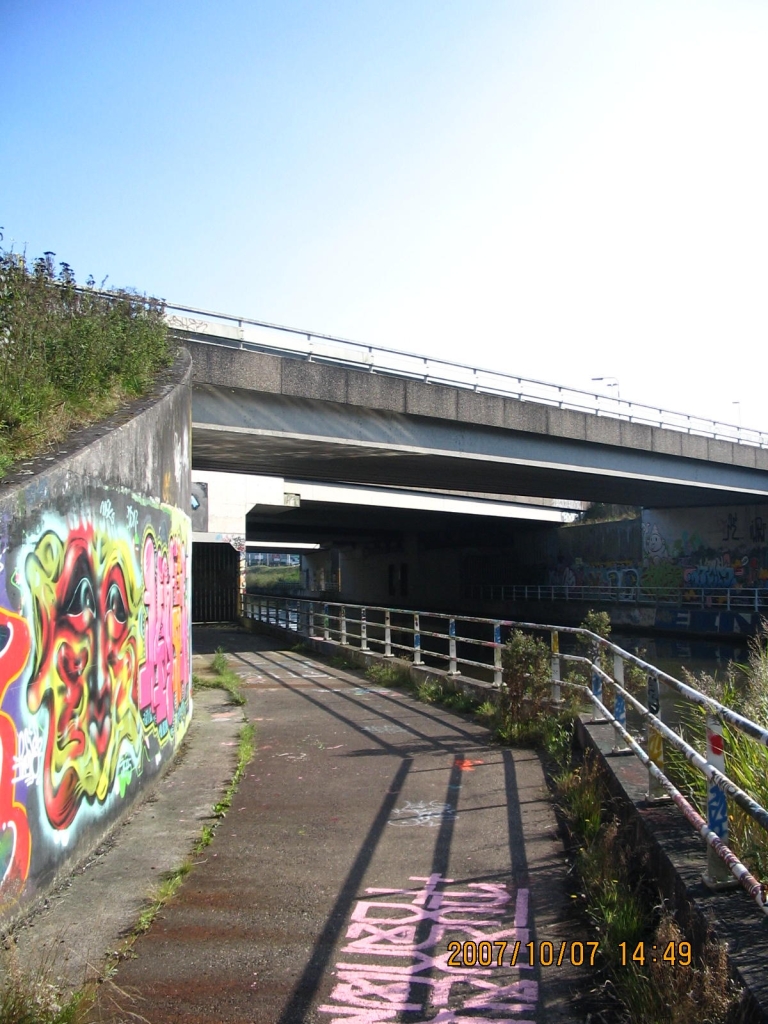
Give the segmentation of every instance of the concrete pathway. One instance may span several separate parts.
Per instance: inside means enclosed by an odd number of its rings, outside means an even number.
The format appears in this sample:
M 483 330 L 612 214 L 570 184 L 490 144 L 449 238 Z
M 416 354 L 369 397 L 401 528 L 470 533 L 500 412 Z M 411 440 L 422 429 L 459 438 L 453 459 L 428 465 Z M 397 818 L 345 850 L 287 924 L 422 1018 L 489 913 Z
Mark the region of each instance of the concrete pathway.
M 196 634 L 195 651 L 223 645 L 244 681 L 248 717 L 257 727 L 257 753 L 213 842 L 147 934 L 135 943 L 136 959 L 121 964 L 115 981 L 135 999 L 129 1008 L 154 1023 L 253 1022 L 257 1024 L 372 1024 L 385 1021 L 473 1024 L 500 1020 L 552 1024 L 578 1019 L 569 1004 L 569 990 L 589 985 L 591 952 L 568 915 L 564 857 L 537 754 L 489 745 L 487 730 L 461 716 L 365 681 L 359 673 L 333 668 L 298 651 L 280 650 L 279 641 L 241 633 Z

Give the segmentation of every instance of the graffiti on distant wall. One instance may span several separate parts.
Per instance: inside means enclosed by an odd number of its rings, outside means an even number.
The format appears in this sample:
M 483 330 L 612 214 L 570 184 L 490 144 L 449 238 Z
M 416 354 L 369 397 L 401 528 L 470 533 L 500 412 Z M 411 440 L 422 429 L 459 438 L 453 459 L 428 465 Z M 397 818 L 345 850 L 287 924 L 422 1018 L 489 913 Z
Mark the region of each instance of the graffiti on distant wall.
M 0 534 L 0 845 L 0 897 L 16 894 L 28 876 L 52 869 L 86 826 L 116 812 L 144 774 L 154 772 L 184 733 L 190 715 L 189 520 L 175 509 L 112 490 L 65 513 L 50 509 L 18 527 L 19 535 Z
M 768 508 L 754 506 L 741 509 L 648 510 L 644 515 L 642 526 L 643 555 L 641 564 L 623 563 L 586 563 L 576 556 L 569 563 L 561 556 L 555 568 L 550 570 L 548 582 L 553 585 L 622 588 L 730 589 L 755 588 L 768 589 L 768 547 L 766 540 Z

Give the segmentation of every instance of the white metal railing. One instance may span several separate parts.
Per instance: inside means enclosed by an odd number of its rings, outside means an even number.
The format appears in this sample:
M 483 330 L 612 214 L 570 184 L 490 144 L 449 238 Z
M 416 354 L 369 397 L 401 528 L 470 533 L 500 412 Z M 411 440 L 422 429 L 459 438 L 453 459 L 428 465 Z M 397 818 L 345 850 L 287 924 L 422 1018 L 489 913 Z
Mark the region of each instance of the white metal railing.
M 467 584 L 464 589 L 464 597 L 480 600 L 529 601 L 576 601 L 621 602 L 641 604 L 666 604 L 723 610 L 740 609 L 759 611 L 768 609 L 768 589 L 745 587 L 700 587 L 690 586 L 668 587 L 648 587 L 639 585 L 491 584 Z
M 433 384 L 441 384 L 567 409 L 758 447 L 768 447 L 768 432 L 587 391 L 489 369 L 480 368 L 431 356 L 420 355 L 392 348 L 377 346 L 238 316 L 213 312 L 182 305 L 166 304 L 166 320 L 171 328 L 203 337 L 212 343 L 235 344 L 239 347 L 297 357 L 310 361 L 330 363 L 374 373 L 394 375 Z
M 763 829 L 768 832 L 768 811 L 724 773 L 723 728 L 724 723 L 768 749 L 768 729 L 613 643 L 583 628 L 382 607 L 323 602 L 264 594 L 243 593 L 240 598 L 245 616 L 304 636 L 382 653 L 386 658 L 405 653 L 418 666 L 427 658 L 447 664 L 448 675 L 458 676 L 464 666 L 487 674 L 496 688 L 503 686 L 502 652 L 505 636 L 513 629 L 550 635 L 552 700 L 558 703 L 563 685 L 583 693 L 593 705 L 593 720 L 611 723 L 616 737 L 613 754 L 633 753 L 648 770 L 648 799 L 671 798 L 709 847 L 705 880 L 715 887 L 735 879 L 768 916 L 768 892 L 728 846 L 728 798 L 738 805 Z M 667 725 L 661 717 L 660 684 L 706 712 L 706 749 L 703 756 Z M 664 743 L 672 744 L 706 779 L 708 788 L 706 821 L 664 773 Z M 644 704 L 625 687 L 625 667 L 638 667 L 646 678 L 646 699 Z M 561 662 L 580 663 L 591 675 L 591 687 L 561 678 Z M 588 656 L 560 652 L 560 635 L 579 637 L 589 648 Z M 628 704 L 645 725 L 645 746 L 626 728 Z M 601 664 L 601 650 L 613 658 L 613 675 L 605 671 Z M 613 690 L 613 711 L 609 710 L 603 699 L 604 684 Z

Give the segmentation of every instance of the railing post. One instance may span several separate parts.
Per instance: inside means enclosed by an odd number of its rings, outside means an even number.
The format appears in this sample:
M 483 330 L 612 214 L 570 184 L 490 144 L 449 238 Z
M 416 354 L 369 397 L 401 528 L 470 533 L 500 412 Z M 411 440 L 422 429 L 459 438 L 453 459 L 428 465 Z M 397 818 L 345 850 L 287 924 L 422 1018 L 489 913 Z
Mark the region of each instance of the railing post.
M 662 735 L 648 721 L 647 726 L 647 751 L 651 760 L 659 770 L 664 771 L 664 747 Z M 647 679 L 647 705 L 649 712 L 657 717 L 661 718 L 659 683 L 658 677 L 653 673 L 649 673 Z M 649 786 L 647 796 L 649 800 L 657 800 L 665 798 L 666 794 L 660 782 L 649 773 Z
M 599 661 L 600 649 L 598 643 L 593 643 L 591 650 L 592 669 L 591 678 L 591 688 L 593 696 L 602 703 L 603 697 L 602 677 L 595 667 Z M 595 722 L 604 721 L 602 715 L 593 704 L 592 721 Z
M 560 665 L 559 636 L 556 630 L 551 633 L 551 671 L 552 693 L 552 699 L 554 703 L 559 703 L 561 699 L 561 689 L 560 684 L 561 680 Z
M 626 702 L 623 694 L 614 690 L 614 708 L 613 712 L 616 724 L 626 730 L 627 725 Z M 614 680 L 619 686 L 624 687 L 625 683 L 624 661 L 620 654 L 614 653 Z M 611 753 L 622 753 L 630 749 L 626 745 L 618 730 L 616 728 L 614 745 Z
M 329 605 L 326 603 L 323 604 L 323 640 L 328 641 L 330 636 L 329 621 Z
M 340 641 L 342 645 L 348 645 L 347 635 L 346 612 L 346 608 L 342 605 L 340 608 L 340 628 L 341 634 Z
M 385 635 L 384 656 L 387 657 L 392 657 L 391 638 L 391 613 L 389 609 L 386 608 L 384 618 L 384 631 Z
M 494 625 L 493 629 L 494 641 L 494 669 L 493 684 L 495 688 L 500 688 L 503 680 L 502 652 L 501 639 L 501 623 L 497 621 Z
M 708 785 L 707 812 L 707 825 L 727 846 L 729 837 L 726 793 L 711 780 Z M 706 720 L 707 747 L 705 755 L 706 760 L 721 773 L 725 772 L 722 726 L 719 720 L 708 712 Z M 734 880 L 728 868 L 711 846 L 707 845 L 707 868 L 703 881 L 711 887 L 716 887 L 724 883 L 729 887 Z
M 449 674 L 455 675 L 459 674 L 457 665 L 456 644 L 456 632 L 455 619 L 451 618 L 449 622 Z
M 414 632 L 413 637 L 413 661 L 415 665 L 422 665 L 420 631 L 420 614 L 415 612 L 413 618 L 413 628 Z
M 368 650 L 367 627 L 366 608 L 362 608 L 361 611 L 360 630 L 361 642 L 361 650 L 366 651 Z

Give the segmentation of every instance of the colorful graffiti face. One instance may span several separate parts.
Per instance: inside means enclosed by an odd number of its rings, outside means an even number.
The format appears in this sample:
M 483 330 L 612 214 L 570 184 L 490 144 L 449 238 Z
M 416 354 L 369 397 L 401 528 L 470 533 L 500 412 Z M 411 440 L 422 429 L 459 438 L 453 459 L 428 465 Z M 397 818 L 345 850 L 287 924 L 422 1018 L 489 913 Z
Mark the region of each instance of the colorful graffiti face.
M 72 823 L 83 799 L 104 801 L 113 783 L 120 753 L 125 743 L 138 755 L 141 729 L 137 697 L 140 591 L 138 569 L 130 545 L 95 531 L 91 523 L 70 532 L 65 542 L 53 530 L 45 533 L 26 562 L 26 578 L 34 603 L 35 663 L 27 694 L 28 709 L 35 715 L 45 705 L 49 718 L 43 774 L 45 808 L 52 827 L 62 829 Z

